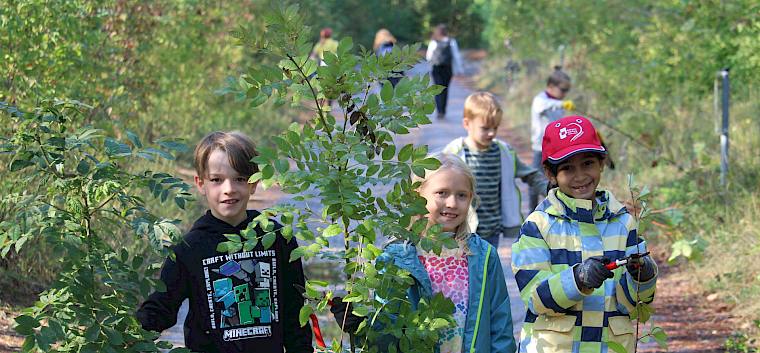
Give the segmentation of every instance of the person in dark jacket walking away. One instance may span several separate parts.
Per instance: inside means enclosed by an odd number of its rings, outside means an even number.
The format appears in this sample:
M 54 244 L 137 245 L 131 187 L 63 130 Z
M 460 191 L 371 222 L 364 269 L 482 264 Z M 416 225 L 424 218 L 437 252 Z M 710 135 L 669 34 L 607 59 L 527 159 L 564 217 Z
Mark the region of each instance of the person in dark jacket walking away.
M 461 58 L 456 40 L 449 37 L 447 27 L 443 24 L 439 24 L 435 28 L 426 53 L 426 60 L 431 64 L 431 74 L 434 85 L 435 84 L 444 86 L 443 92 L 435 96 L 435 100 L 437 112 L 437 117 L 441 119 L 445 118 L 448 93 L 448 87 L 453 75 L 462 74 Z
M 167 258 L 162 266 L 161 279 L 166 285 L 166 292 L 153 292 L 138 310 L 136 315 L 144 329 L 160 332 L 175 325 L 178 311 L 183 300 L 189 298 L 189 311 L 184 326 L 185 345 L 193 351 L 212 353 L 234 353 L 251 352 L 274 353 L 313 352 L 310 326 L 300 327 L 298 315 L 304 301 L 295 286 L 304 286 L 304 276 L 300 259 L 289 263 L 290 253 L 298 246 L 295 240 L 287 241 L 279 234 L 280 225 L 271 220 L 278 237 L 268 250 L 259 243 L 252 251 L 240 251 L 230 254 L 216 250 L 219 244 L 228 240 L 224 235 L 241 233 L 261 213 L 247 209 L 247 203 L 257 184 L 247 182 L 258 169 L 250 160 L 257 155 L 252 141 L 240 132 L 214 132 L 203 138 L 195 149 L 196 186 L 207 202 L 210 209 L 194 223 L 193 227 L 173 249 L 176 258 Z M 253 230 L 257 234 L 266 233 L 258 224 Z

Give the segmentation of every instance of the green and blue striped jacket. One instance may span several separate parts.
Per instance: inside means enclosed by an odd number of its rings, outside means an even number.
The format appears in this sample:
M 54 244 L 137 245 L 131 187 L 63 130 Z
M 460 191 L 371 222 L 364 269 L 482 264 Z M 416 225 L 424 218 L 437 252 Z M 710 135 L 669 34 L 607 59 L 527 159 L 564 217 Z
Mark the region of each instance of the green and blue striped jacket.
M 657 276 L 647 282 L 637 283 L 624 266 L 614 270 L 614 277 L 605 281 L 601 287 L 589 293 L 580 292 L 574 278 L 572 267 L 593 256 L 604 256 L 612 260 L 620 259 L 632 254 L 646 252 L 646 242 L 637 236 L 637 221 L 610 192 L 597 190 L 595 204 L 589 200 L 573 199 L 555 188 L 550 191 L 547 197 L 523 223 L 519 237 L 512 247 L 512 266 L 522 298 L 527 308 L 526 319 L 522 330 L 519 352 L 575 352 L 579 353 L 608 352 L 608 342 L 612 341 L 623 345 L 629 352 L 633 352 L 634 330 L 630 313 L 634 312 L 637 295 L 642 302 L 648 303 L 653 301 Z

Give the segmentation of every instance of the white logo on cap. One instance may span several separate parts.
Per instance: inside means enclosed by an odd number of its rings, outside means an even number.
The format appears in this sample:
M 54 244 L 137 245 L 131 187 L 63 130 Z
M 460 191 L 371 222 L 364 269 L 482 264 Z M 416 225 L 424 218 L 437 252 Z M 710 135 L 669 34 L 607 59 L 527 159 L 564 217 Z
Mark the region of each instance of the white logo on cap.
M 564 139 L 572 135 L 570 142 L 574 141 L 581 137 L 584 133 L 582 128 L 580 124 L 574 123 L 569 123 L 568 125 L 559 130 L 559 135 L 560 139 Z

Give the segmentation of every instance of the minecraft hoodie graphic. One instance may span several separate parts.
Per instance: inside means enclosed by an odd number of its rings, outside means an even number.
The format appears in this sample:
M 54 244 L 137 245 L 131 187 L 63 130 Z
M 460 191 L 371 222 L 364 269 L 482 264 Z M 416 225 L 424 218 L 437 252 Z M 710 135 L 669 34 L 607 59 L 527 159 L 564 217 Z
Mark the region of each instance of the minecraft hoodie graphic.
M 278 290 L 276 281 L 272 282 L 272 274 L 277 272 L 277 262 L 274 250 L 260 250 L 207 258 L 203 260 L 206 283 L 213 283 L 211 295 L 207 297 L 209 307 L 212 314 L 210 323 L 211 329 L 218 328 L 225 329 L 223 337 L 225 341 L 244 339 L 250 337 L 266 337 L 272 335 L 271 324 L 279 321 L 277 303 L 277 296 Z
M 215 218 L 208 212 L 196 222 L 181 244 L 175 245 L 176 261 L 166 260 L 162 268 L 161 279 L 168 285 L 165 293 L 154 292 L 137 311 L 137 317 L 146 330 L 162 331 L 174 325 L 179 307 L 185 298 L 190 298 L 190 307 L 184 327 L 186 346 L 194 351 L 205 352 L 282 352 L 284 346 L 289 352 L 312 352 L 310 327 L 299 327 L 298 316 L 303 300 L 293 284 L 303 285 L 304 280 L 301 261 L 288 262 L 290 253 L 297 245 L 294 239 L 288 243 L 279 235 L 271 248 L 265 250 L 260 243 L 251 251 L 243 251 L 231 254 L 216 252 L 217 245 L 227 240 L 223 234 L 239 234 L 259 212 L 248 210 L 248 220 L 235 227 Z M 257 234 L 263 234 L 263 230 L 256 228 Z

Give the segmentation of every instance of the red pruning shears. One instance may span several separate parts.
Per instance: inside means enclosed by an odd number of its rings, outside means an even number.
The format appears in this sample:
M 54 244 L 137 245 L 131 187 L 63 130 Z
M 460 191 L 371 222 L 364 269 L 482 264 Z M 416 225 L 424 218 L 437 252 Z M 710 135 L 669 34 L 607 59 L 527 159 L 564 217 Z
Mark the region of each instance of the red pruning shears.
M 650 253 L 648 252 L 641 254 L 633 254 L 627 257 L 613 261 L 606 259 L 603 262 L 608 270 L 613 270 L 619 267 L 626 265 L 630 263 L 635 267 L 640 266 L 641 261 L 640 259 Z
M 322 335 L 317 316 L 313 313 L 309 315 L 317 347 L 321 349 L 325 349 L 327 348 L 326 344 Z M 298 284 L 294 284 L 294 287 L 300 292 L 303 297 L 306 291 L 305 287 Z M 332 306 L 332 300 L 328 300 L 328 305 Z
M 317 347 L 322 349 L 326 349 L 327 347 L 323 338 L 319 324 L 317 316 L 313 313 L 311 314 L 310 315 L 310 320 L 312 325 L 312 329 L 314 333 Z

